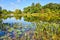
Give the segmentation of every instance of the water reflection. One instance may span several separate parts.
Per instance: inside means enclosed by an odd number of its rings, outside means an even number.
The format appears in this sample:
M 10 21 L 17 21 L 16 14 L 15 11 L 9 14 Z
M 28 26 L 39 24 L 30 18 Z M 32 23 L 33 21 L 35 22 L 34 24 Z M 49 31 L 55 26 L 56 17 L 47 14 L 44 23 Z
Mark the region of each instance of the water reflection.
M 35 24 L 36 23 L 30 22 L 25 21 L 23 17 L 20 18 L 22 19 L 17 19 L 14 17 L 11 18 L 3 19 L 3 23 L 7 24 L 5 23 L 7 23 L 11 25 L 16 24 L 17 25 L 22 24 L 19 26 L 23 25 L 22 26 Z
M 17 19 L 14 17 L 9 18 L 9 16 L 7 19 L 3 19 L 2 24 L 3 22 L 3 26 L 5 31 L 0 31 L 0 37 L 2 35 L 3 36 L 5 34 L 9 34 L 8 33 L 12 36 L 14 35 L 12 34 L 16 35 L 14 33 L 16 32 L 17 35 L 23 34 L 26 33 L 26 32 L 32 30 L 30 31 L 34 31 L 34 30 L 36 26 L 36 24 L 32 22 L 29 22 L 25 21 L 23 17 L 20 18 L 22 19 Z M 1 34 L 2 32 L 3 34 Z

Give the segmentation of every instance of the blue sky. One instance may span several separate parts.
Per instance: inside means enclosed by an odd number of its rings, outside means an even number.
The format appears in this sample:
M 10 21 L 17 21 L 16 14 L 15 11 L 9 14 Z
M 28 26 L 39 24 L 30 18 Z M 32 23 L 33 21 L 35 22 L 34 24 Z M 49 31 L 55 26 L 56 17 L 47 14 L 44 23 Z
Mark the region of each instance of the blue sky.
M 16 9 L 20 9 L 23 10 L 23 8 L 29 6 L 33 3 L 41 3 L 39 4 L 44 5 L 50 3 L 60 3 L 60 0 L 0 0 L 0 5 L 3 9 L 12 10 L 12 11 Z

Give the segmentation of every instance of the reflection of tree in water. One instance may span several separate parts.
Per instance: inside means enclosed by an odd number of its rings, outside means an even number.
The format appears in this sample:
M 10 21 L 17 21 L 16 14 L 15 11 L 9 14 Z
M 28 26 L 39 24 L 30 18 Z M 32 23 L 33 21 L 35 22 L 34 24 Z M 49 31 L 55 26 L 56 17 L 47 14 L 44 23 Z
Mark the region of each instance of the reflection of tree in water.
M 0 17 L 0 30 L 2 27 L 2 21 Z
M 0 9 L 0 29 L 2 29 L 2 15 L 1 6 Z
M 2 21 L 3 17 L 2 8 L 0 6 L 0 30 L 5 30 L 5 26 L 4 28 Z
M 35 16 L 31 16 L 31 17 L 24 16 L 24 20 L 27 21 L 32 22 L 36 22 L 40 20 L 40 18 Z

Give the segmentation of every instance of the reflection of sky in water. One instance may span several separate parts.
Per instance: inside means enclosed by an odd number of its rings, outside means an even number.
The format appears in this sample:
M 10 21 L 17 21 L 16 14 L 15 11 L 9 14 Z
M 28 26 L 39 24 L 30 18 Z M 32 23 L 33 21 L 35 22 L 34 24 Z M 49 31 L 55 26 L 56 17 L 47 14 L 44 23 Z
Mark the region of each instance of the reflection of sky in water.
M 20 23 L 27 24 L 31 24 L 31 22 L 24 21 L 24 20 L 23 16 L 20 21 L 20 19 L 17 19 L 15 17 L 9 18 L 8 18 L 4 20 L 3 18 L 3 23 L 11 23 L 9 24 L 14 23 Z
M 23 29 L 26 30 L 30 28 L 35 29 L 36 26 L 35 23 L 24 21 L 24 20 L 23 16 L 21 19 L 17 19 L 14 17 L 10 18 L 8 18 L 4 20 L 3 18 L 3 23 L 9 23 L 11 28 L 12 26 L 13 28 L 14 23 L 15 24 L 19 26 L 21 26 L 22 25 Z M 20 24 L 21 24 L 21 25 L 20 25 Z
M 12 25 L 16 23 L 18 23 L 16 24 L 22 23 L 22 26 L 28 25 L 29 26 L 33 23 L 25 21 L 24 20 L 23 16 L 21 19 L 17 19 L 14 17 L 11 18 L 3 19 L 3 23 L 8 23 Z M 33 28 L 35 26 L 34 24 Z
M 11 18 L 3 19 L 3 23 L 7 23 L 11 25 L 9 26 L 16 24 L 19 25 L 18 28 L 20 26 L 20 22 L 22 24 L 23 28 L 21 30 L 20 28 L 16 29 L 17 30 L 19 30 L 23 32 L 28 32 L 26 31 L 33 30 L 33 32 L 36 26 L 35 23 L 24 21 L 24 20 L 23 16 L 21 19 L 17 19 L 14 17 Z M 2 35 L 3 37 L 2 30 L 0 33 L 0 37 Z M 13 28 L 13 26 L 11 27 L 15 30 L 12 30 L 12 31 L 16 30 Z M 12 36 L 14 35 L 12 34 L 11 34 Z M 14 32 L 10 32 L 12 33 Z M 26 27 L 27 26 L 29 27 Z M 4 32 L 3 31 L 3 33 L 4 33 Z

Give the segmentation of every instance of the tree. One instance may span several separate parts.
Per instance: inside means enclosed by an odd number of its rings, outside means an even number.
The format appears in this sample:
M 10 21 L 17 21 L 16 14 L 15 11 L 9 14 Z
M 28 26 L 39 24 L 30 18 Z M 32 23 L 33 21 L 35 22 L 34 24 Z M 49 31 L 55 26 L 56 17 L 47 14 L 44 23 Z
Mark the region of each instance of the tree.
M 2 7 L 0 7 L 0 19 L 2 16 Z
M 14 12 L 9 10 L 8 12 L 9 14 Z
M 2 27 L 2 7 L 0 7 L 0 30 Z
M 30 12 L 31 8 L 30 6 L 26 7 L 25 7 L 23 12 L 26 13 Z
M 54 3 L 50 3 L 43 6 L 44 10 L 45 9 L 47 8 L 51 10 L 51 12 L 54 11 L 56 12 L 60 10 L 59 7 L 60 9 L 60 4 Z
M 42 6 L 41 7 L 40 3 L 36 3 L 35 7 L 36 13 L 40 13 Z
M 0 16 L 2 13 L 2 7 L 0 7 Z
M 21 11 L 22 10 L 16 9 L 14 13 L 17 14 L 21 14 L 23 12 Z
M 38 3 L 34 4 L 33 2 L 32 5 L 24 8 L 24 12 L 26 13 L 30 12 L 28 13 L 39 13 L 41 9 L 41 5 Z
M 2 13 L 6 15 L 7 13 L 8 15 L 8 12 L 5 8 L 4 10 L 3 8 Z
M 2 10 L 1 6 L 0 9 L 1 10 Z
M 41 7 L 40 3 L 36 3 L 36 5 L 35 6 L 39 8 L 40 10 L 41 8 Z
M 33 2 L 31 6 L 35 6 L 35 4 Z

